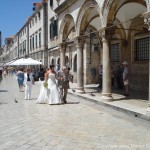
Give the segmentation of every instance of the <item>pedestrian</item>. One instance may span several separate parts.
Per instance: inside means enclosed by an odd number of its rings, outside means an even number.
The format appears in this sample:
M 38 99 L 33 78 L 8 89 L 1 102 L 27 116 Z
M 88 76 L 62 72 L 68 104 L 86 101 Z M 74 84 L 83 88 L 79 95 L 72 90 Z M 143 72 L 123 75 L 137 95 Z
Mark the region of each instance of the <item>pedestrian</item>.
M 57 64 L 56 69 L 56 73 L 60 70 L 60 66 L 61 65 Z
M 99 83 L 98 87 L 101 88 L 102 88 L 102 84 L 103 80 L 102 82 L 103 72 L 103 66 L 101 64 L 98 68 L 99 78 Z
M 128 72 L 128 62 L 126 61 L 125 60 L 122 64 L 124 68 L 123 73 L 123 80 L 125 88 L 125 93 L 124 94 L 125 96 L 129 96 L 129 87 L 128 74 L 129 70 Z
M 4 68 L 3 73 L 4 78 L 6 78 L 7 74 L 7 70 L 8 69 Z
M 116 81 L 118 89 L 123 89 L 123 77 L 122 76 L 123 72 L 123 68 L 118 64 L 116 67 L 115 74 Z
M 34 80 L 32 74 L 32 72 L 31 74 L 29 67 L 28 69 L 27 67 L 26 72 L 24 75 L 24 79 L 25 91 L 25 100 L 28 100 L 26 99 L 30 100 L 31 99 L 31 95 L 32 83 L 34 86 Z
M 67 103 L 67 99 L 66 101 L 69 86 L 69 72 L 66 67 L 67 66 L 63 66 L 61 70 L 57 73 L 58 85 L 58 86 L 60 89 L 60 95 L 62 102 L 63 103 Z
M 115 67 L 111 66 L 111 83 L 113 87 L 114 85 L 114 77 L 115 75 L 114 68 Z
M 46 80 L 47 76 L 47 73 L 49 69 L 47 68 L 48 69 L 43 69 L 44 73 L 43 71 L 44 75 L 44 83 L 42 80 L 41 84 L 42 82 L 39 95 L 37 100 L 36 103 L 40 104 L 49 103 L 49 100 L 48 95 L 49 97 L 48 92 L 48 84 Z
M 3 69 L 4 68 L 0 67 L 0 84 L 3 78 L 2 75 L 2 71 Z
M 48 103 L 51 105 L 57 104 L 61 104 L 62 103 L 60 95 L 60 93 L 56 80 L 56 73 L 54 69 L 56 67 L 52 64 L 51 66 L 50 64 L 50 68 L 47 72 L 45 77 L 45 81 L 48 85 Z
M 17 78 L 19 89 L 20 92 L 23 92 L 23 87 L 24 77 L 24 73 L 22 68 L 19 68 L 16 76 L 17 76 Z

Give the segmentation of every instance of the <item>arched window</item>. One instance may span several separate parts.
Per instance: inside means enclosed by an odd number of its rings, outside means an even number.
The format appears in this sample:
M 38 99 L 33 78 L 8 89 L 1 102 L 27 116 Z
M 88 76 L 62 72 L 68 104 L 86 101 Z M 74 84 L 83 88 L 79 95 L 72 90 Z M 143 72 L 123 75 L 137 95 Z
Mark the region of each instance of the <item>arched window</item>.
M 61 65 L 60 64 L 60 56 L 57 60 L 57 64 Z
M 65 58 L 65 64 L 68 69 L 69 66 L 69 59 L 67 55 Z
M 51 63 L 51 65 L 54 65 L 54 58 L 52 58 Z
M 77 72 L 77 53 L 74 58 L 74 60 L 73 64 L 74 68 L 73 67 L 74 72 Z

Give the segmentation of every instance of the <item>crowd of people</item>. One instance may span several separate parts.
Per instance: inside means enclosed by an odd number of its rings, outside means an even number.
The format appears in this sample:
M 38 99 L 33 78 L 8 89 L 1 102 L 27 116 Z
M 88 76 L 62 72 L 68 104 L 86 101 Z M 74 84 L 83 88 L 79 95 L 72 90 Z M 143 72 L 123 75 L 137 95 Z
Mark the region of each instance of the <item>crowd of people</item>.
M 31 98 L 32 85 L 34 85 L 34 83 L 37 79 L 38 81 L 40 80 L 42 84 L 41 83 L 40 93 L 36 102 L 37 103 L 46 103 L 51 105 L 56 104 L 60 104 L 67 103 L 66 97 L 67 99 L 67 94 L 69 86 L 69 80 L 72 81 L 73 79 L 71 74 L 70 73 L 70 68 L 65 66 L 64 65 L 61 69 L 59 65 L 58 65 L 55 67 L 54 65 L 50 65 L 50 68 L 40 68 L 39 70 L 36 68 L 28 68 L 20 67 L 16 69 L 13 69 L 11 73 L 15 75 L 18 83 L 19 89 L 20 92 L 24 92 L 25 94 L 24 99 L 26 100 L 30 100 Z M 1 75 L 0 77 L 4 77 L 4 78 L 11 72 L 8 72 L 8 67 L 7 69 L 6 67 L 1 69 L 0 74 Z
M 16 69 L 17 68 L 11 68 L 11 72 L 10 69 L 8 72 L 8 68 L 0 68 L 0 83 L 2 80 L 4 76 L 4 78 L 9 74 L 15 74 L 17 81 L 18 81 L 19 91 L 25 93 L 25 100 L 30 100 L 31 98 L 31 91 L 35 81 L 42 81 L 41 87 L 40 89 L 40 93 L 36 102 L 37 103 L 58 104 L 67 103 L 66 99 L 69 86 L 69 81 L 73 82 L 73 77 L 70 73 L 70 68 L 65 66 L 61 67 L 60 69 L 60 65 L 56 65 L 56 68 L 54 65 L 50 65 L 50 68 L 26 68 L 20 67 Z M 114 69 L 112 66 L 111 70 L 112 86 L 114 86 L 114 85 L 115 80 L 118 88 L 119 89 L 125 89 L 125 91 L 124 95 L 127 96 L 129 95 L 129 91 L 128 70 L 128 64 L 125 60 L 120 67 L 120 65 L 117 65 Z M 98 69 L 99 73 L 99 85 L 98 87 L 102 88 L 103 76 L 103 67 L 101 64 Z
M 111 66 L 111 80 L 112 86 L 114 86 L 116 81 L 117 88 L 120 89 L 125 89 L 124 95 L 127 96 L 129 96 L 129 86 L 128 73 L 129 75 L 128 67 L 128 63 L 127 61 L 123 61 L 121 65 L 117 64 L 116 67 Z M 101 64 L 98 69 L 99 75 L 99 83 L 98 87 L 101 88 L 102 88 L 103 78 L 103 67 Z

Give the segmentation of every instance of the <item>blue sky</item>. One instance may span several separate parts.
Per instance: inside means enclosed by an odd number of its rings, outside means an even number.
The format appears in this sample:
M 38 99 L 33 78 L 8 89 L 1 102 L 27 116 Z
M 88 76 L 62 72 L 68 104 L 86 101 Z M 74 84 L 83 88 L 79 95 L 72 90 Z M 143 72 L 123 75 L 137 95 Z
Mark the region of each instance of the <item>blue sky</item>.
M 32 15 L 33 14 L 33 10 L 32 10 L 34 1 L 35 2 L 41 2 L 41 0 L 1 0 L 0 5 L 0 30 L 2 33 L 2 43 L 4 46 L 4 39 L 9 36 L 14 35 L 19 31 L 24 24 L 28 17 Z

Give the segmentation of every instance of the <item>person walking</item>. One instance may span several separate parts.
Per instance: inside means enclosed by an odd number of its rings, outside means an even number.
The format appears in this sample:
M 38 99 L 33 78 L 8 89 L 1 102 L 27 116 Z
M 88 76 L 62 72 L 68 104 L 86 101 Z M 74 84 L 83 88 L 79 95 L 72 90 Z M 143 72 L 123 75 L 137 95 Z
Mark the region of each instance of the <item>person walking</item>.
M 128 62 L 126 61 L 125 60 L 122 64 L 124 68 L 123 73 L 123 80 L 125 88 L 125 94 L 123 95 L 128 96 L 129 96 L 129 87 L 128 74 L 129 70 L 128 72 Z
M 3 69 L 4 68 L 0 67 L 0 84 L 3 78 L 2 75 L 2 71 Z
M 54 65 L 50 65 L 50 69 L 48 70 L 46 74 L 45 81 L 47 83 L 48 93 L 48 103 L 51 105 L 57 104 L 61 104 L 62 102 L 60 96 L 59 90 L 56 82 L 56 74 L 54 70 L 55 66 Z
M 25 100 L 28 100 L 26 99 L 30 100 L 31 99 L 31 95 L 32 83 L 34 86 L 34 80 L 32 74 L 32 72 L 31 74 L 29 67 L 28 69 L 27 67 L 26 72 L 24 75 L 24 79 L 25 91 Z
M 103 66 L 101 64 L 98 68 L 99 78 L 99 83 L 98 87 L 101 88 L 102 88 L 103 76 Z
M 48 104 L 49 103 L 48 92 L 48 84 L 46 80 L 47 76 L 47 73 L 49 69 L 47 69 L 49 68 L 45 69 L 44 74 L 44 81 L 45 82 L 41 81 L 42 82 L 39 95 L 37 101 L 35 102 L 39 104 L 43 104 L 47 103 Z
M 122 77 L 123 72 L 123 68 L 118 64 L 116 67 L 115 74 L 115 76 L 117 84 L 118 89 L 123 89 L 123 75 Z
M 62 102 L 63 103 L 67 103 L 67 99 L 66 101 L 69 86 L 69 72 L 66 67 L 67 66 L 63 66 L 61 70 L 58 72 L 57 76 L 58 82 L 58 86 L 60 89 L 60 94 Z
M 17 76 L 17 79 L 19 87 L 19 91 L 22 92 L 23 92 L 23 87 L 24 77 L 24 73 L 22 68 L 19 68 L 16 76 Z

